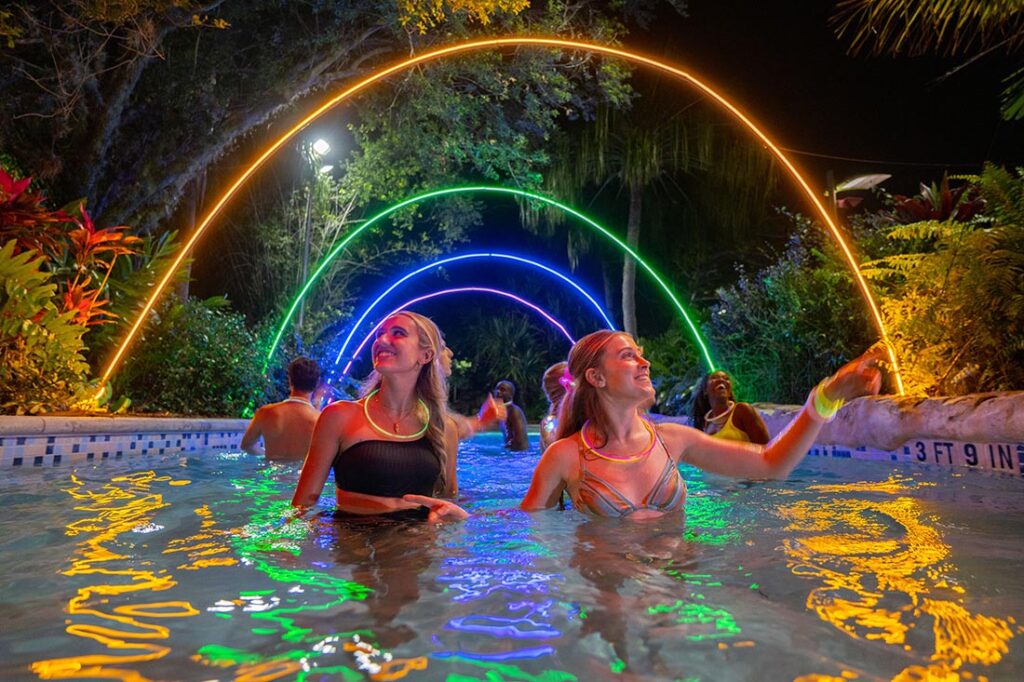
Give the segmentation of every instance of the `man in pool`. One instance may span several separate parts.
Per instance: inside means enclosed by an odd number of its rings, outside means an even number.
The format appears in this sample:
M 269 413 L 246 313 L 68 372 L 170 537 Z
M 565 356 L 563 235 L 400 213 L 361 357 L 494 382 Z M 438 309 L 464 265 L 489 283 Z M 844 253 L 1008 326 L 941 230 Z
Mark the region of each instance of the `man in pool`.
M 523 410 L 513 402 L 515 393 L 515 386 L 511 381 L 503 380 L 498 382 L 493 391 L 494 397 L 503 403 L 507 413 L 506 418 L 502 423 L 505 448 L 512 451 L 524 451 L 529 448 L 529 444 L 526 431 L 526 419 Z
M 306 357 L 298 357 L 289 364 L 288 371 L 290 392 L 288 398 L 283 401 L 263 406 L 257 410 L 244 435 L 241 444 L 242 449 L 251 454 L 262 454 L 269 460 L 302 461 L 309 447 L 315 425 L 320 413 L 314 406 L 312 400 L 320 379 L 320 368 L 314 360 Z M 263 444 L 258 443 L 262 438 Z

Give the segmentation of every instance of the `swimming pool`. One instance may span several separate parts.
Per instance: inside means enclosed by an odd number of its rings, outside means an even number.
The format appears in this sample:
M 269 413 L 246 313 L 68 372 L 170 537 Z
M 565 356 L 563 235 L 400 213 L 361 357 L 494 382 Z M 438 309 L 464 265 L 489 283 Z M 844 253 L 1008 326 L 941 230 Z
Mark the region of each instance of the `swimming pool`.
M 477 514 L 465 523 L 440 526 L 337 522 L 328 516 L 290 520 L 286 510 L 298 468 L 231 453 L 143 457 L 64 468 L 0 470 L 0 556 L 3 566 L 0 679 L 371 680 L 602 680 L 619 673 L 639 679 L 719 680 L 970 679 L 1024 679 L 1024 631 L 1015 619 L 1024 613 L 1024 493 L 1019 480 L 971 471 L 888 469 L 874 462 L 809 458 L 786 482 L 752 483 L 715 478 L 684 468 L 690 491 L 686 516 L 639 524 L 587 519 L 574 512 L 529 515 L 512 510 L 524 491 L 539 452 L 506 454 L 495 434 L 485 434 L 462 446 L 459 467 L 465 506 Z

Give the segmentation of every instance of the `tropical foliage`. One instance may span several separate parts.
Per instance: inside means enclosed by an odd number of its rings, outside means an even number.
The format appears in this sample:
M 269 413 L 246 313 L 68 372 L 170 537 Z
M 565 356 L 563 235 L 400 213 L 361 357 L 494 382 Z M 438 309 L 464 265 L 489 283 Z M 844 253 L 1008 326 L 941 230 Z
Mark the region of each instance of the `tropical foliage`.
M 851 53 L 859 53 L 919 56 L 930 52 L 968 57 L 967 63 L 994 51 L 1002 51 L 1020 57 L 1024 46 L 1024 4 L 1017 0 L 962 0 L 955 2 L 944 0 L 839 0 L 833 21 L 838 36 L 849 40 Z M 1002 115 L 1009 120 L 1024 119 L 1024 63 L 1018 61 L 1018 68 L 1006 77 L 1007 86 L 1003 93 Z
M 51 275 L 43 269 L 44 258 L 33 250 L 17 251 L 15 240 L 9 240 L 0 249 L 0 375 L 0 412 L 19 414 L 71 409 L 86 400 L 88 365 L 85 360 L 82 337 L 86 330 L 85 326 L 75 323 L 75 311 L 61 311 L 56 304 L 58 287 L 51 282 Z
M 704 244 L 715 234 L 724 243 L 734 244 L 763 219 L 776 184 L 771 157 L 759 146 L 724 122 L 721 117 L 706 111 L 681 96 L 678 88 L 648 83 L 649 96 L 615 102 L 599 108 L 594 122 L 577 126 L 557 138 L 552 167 L 544 175 L 545 190 L 579 206 L 601 202 L 602 212 L 615 222 L 625 222 L 625 243 L 632 249 L 648 253 L 655 251 L 673 257 L 693 250 L 679 248 L 679 241 Z M 628 256 L 621 260 L 621 308 L 622 328 L 635 334 L 637 329 L 636 260 Z M 575 262 L 581 253 L 592 251 L 589 236 L 568 232 L 569 258 Z M 560 224 L 566 217 L 548 209 L 541 214 L 526 205 L 525 216 L 532 225 L 542 217 L 550 224 Z M 628 208 L 617 211 L 614 204 L 624 204 Z M 673 205 L 669 211 L 661 211 L 661 205 Z
M 130 220 L 146 233 L 177 215 L 188 189 L 220 164 L 235 166 L 234 153 L 249 159 L 254 144 L 263 144 L 262 130 L 302 108 L 308 109 L 324 91 L 366 75 L 371 69 L 440 43 L 492 32 L 574 35 L 612 42 L 625 31 L 624 19 L 642 16 L 651 0 L 606 3 L 593 0 L 528 4 L 518 0 L 459 0 L 455 2 L 368 0 L 340 3 L 282 3 L 275 0 L 192 0 L 121 3 L 68 3 L 28 0 L 6 3 L 0 31 L 14 46 L 0 51 L 0 65 L 12 77 L 1 83 L 0 114 L 8 123 L 0 133 L 0 146 L 42 173 L 58 198 L 86 197 L 96 217 L 109 225 Z M 453 94 L 473 92 L 482 66 L 500 58 L 529 67 L 541 80 L 529 84 L 524 73 L 511 73 L 505 85 L 480 81 L 480 103 L 489 109 L 488 129 L 502 133 L 493 144 L 500 151 L 503 140 L 544 131 L 517 114 L 537 97 L 579 98 L 579 76 L 597 71 L 592 58 L 543 50 L 526 50 L 509 56 L 469 55 L 438 71 L 430 67 L 395 84 L 401 88 L 467 67 Z M 444 128 L 446 135 L 474 128 L 466 124 Z M 423 92 L 432 105 L 443 87 Z M 370 106 L 392 108 L 386 95 Z M 526 97 L 513 101 L 520 87 Z M 569 107 L 552 110 L 559 116 Z
M 1005 390 L 1024 386 L 1024 169 L 1012 172 L 989 165 L 981 176 L 971 177 L 956 192 L 923 188 L 921 200 L 935 206 L 939 195 L 947 197 L 946 210 L 919 221 L 888 226 L 885 235 L 896 252 L 865 264 L 862 272 L 883 290 L 881 308 L 902 365 L 904 380 L 910 393 L 943 395 L 992 390 Z M 984 205 L 984 215 L 976 215 Z
M 191 300 L 184 302 L 171 295 L 159 306 L 117 378 L 117 389 L 135 397 L 133 406 L 140 411 L 172 413 L 186 415 L 241 416 L 251 407 L 262 403 L 267 384 L 262 371 L 262 344 L 247 327 L 243 315 L 229 311 L 226 299 Z
M 741 273 L 737 284 L 718 290 L 718 301 L 711 309 L 704 333 L 712 340 L 716 356 L 751 401 L 802 402 L 811 386 L 871 345 L 875 340 L 856 288 L 841 257 L 821 227 L 804 218 L 792 216 L 796 229 L 787 246 L 772 264 L 754 273 Z
M 16 180 L 0 167 L 0 240 L 14 240 L 14 251 L 30 250 L 42 257 L 41 265 L 58 280 L 56 294 L 63 312 L 74 312 L 73 322 L 86 326 L 108 323 L 115 319 L 115 314 L 108 308 L 109 300 L 106 296 L 110 275 L 119 258 L 136 254 L 142 239 L 128 234 L 126 226 L 97 228 L 82 202 L 72 207 L 56 210 L 47 209 L 43 194 L 31 191 L 32 178 Z

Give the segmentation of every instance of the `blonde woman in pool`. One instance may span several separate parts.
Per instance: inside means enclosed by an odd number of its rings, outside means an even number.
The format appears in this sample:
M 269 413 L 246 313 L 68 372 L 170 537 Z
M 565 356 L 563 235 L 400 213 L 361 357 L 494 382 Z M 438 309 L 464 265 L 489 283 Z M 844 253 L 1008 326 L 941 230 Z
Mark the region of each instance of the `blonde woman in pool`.
M 567 491 L 576 508 L 596 515 L 647 519 L 682 509 L 685 501 L 685 485 L 678 471 L 678 464 L 688 463 L 714 473 L 747 478 L 784 478 L 804 457 L 823 425 L 846 400 L 879 392 L 882 374 L 875 366 L 883 351 L 876 347 L 842 368 L 813 389 L 805 406 L 783 432 L 765 446 L 717 439 L 686 426 L 670 423 L 654 425 L 643 415 L 654 396 L 648 362 L 630 334 L 604 330 L 584 336 L 573 347 L 567 360 L 571 384 L 562 403 L 557 441 L 543 454 L 521 508 L 532 511 L 555 507 L 563 490 Z
M 435 521 L 463 519 L 469 514 L 446 498 L 457 494 L 456 461 L 459 429 L 447 413 L 447 388 L 441 360 L 442 343 L 440 331 L 429 318 L 404 310 L 387 318 L 380 326 L 372 346 L 373 370 L 360 401 L 337 401 L 326 408 L 318 419 L 292 502 L 297 507 L 315 506 L 332 467 L 337 487 L 337 508 L 342 515 L 361 516 L 379 514 L 419 517 Z

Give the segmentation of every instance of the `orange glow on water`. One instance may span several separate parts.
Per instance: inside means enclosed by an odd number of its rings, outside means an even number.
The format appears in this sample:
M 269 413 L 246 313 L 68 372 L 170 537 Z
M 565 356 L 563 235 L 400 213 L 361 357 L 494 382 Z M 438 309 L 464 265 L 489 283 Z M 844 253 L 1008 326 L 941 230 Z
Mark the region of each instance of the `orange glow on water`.
M 928 665 L 910 665 L 894 676 L 893 680 L 968 679 L 974 674 L 963 665 L 992 665 L 1008 654 L 1012 620 L 969 612 L 966 590 L 956 582 L 956 568 L 948 562 L 950 551 L 937 529 L 928 523 L 928 514 L 921 502 L 906 495 L 919 484 L 894 478 L 886 482 L 828 486 L 810 486 L 815 492 L 828 493 L 819 498 L 781 506 L 779 510 L 793 536 L 782 544 L 792 574 L 814 581 L 805 605 L 822 619 L 852 638 L 876 641 L 911 651 L 911 644 L 920 653 L 920 637 L 931 626 L 934 649 Z M 829 679 L 812 675 L 805 679 Z
M 30 669 L 43 679 L 102 678 L 134 682 L 149 679 L 124 665 L 158 659 L 167 655 L 171 649 L 159 641 L 169 639 L 170 631 L 166 626 L 139 620 L 190 617 L 199 613 L 190 603 L 183 601 L 137 602 L 148 592 L 161 592 L 178 584 L 171 576 L 133 568 L 125 568 L 130 558 L 108 548 L 107 544 L 116 544 L 122 534 L 150 521 L 154 512 L 167 506 L 161 495 L 150 492 L 151 484 L 171 481 L 169 476 L 158 477 L 151 471 L 116 477 L 98 491 L 88 491 L 80 480 L 72 476 L 75 485 L 65 491 L 77 501 L 75 509 L 92 515 L 68 524 L 64 533 L 70 536 L 90 534 L 79 546 L 71 567 L 63 573 L 68 577 L 94 575 L 108 581 L 80 588 L 67 605 L 68 621 L 66 632 L 75 636 L 94 640 L 110 652 L 41 660 L 33 663 Z M 133 603 L 110 607 L 108 597 L 128 594 Z
M 145 303 L 122 342 L 100 376 L 101 390 L 116 369 L 161 294 L 202 235 L 227 203 L 259 168 L 284 145 L 308 125 L 325 113 L 357 93 L 390 76 L 418 65 L 445 57 L 484 49 L 521 46 L 539 46 L 587 51 L 615 57 L 654 68 L 690 83 L 722 107 L 756 136 L 771 152 L 805 194 L 839 246 L 866 303 L 880 338 L 885 344 L 899 393 L 903 394 L 904 390 L 896 356 L 877 305 L 866 282 L 859 272 L 859 264 L 852 250 L 816 192 L 797 167 L 754 121 L 709 85 L 692 74 L 669 64 L 635 52 L 595 43 L 557 38 L 533 37 L 508 37 L 464 42 L 432 50 L 380 69 L 336 94 L 280 136 L 235 179 L 201 220 Z

